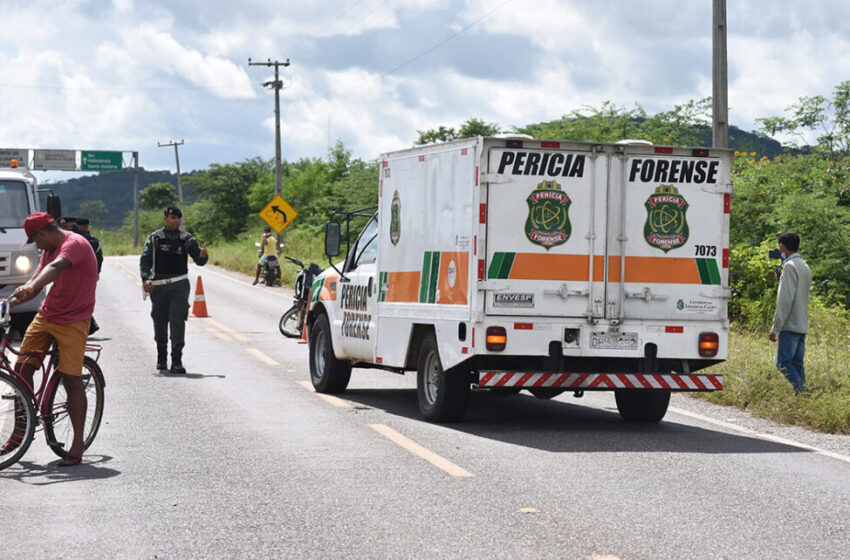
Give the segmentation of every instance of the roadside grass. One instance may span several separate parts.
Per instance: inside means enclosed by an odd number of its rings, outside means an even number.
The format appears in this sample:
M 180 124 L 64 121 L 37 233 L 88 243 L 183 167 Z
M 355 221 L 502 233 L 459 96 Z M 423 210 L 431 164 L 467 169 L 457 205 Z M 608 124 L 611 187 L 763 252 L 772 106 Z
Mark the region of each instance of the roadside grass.
M 758 416 L 786 424 L 797 425 L 828 433 L 850 434 L 850 343 L 850 324 L 846 312 L 815 307 L 810 311 L 810 330 L 807 336 L 805 361 L 806 383 L 810 392 L 795 398 L 791 385 L 775 367 L 776 344 L 768 341 L 767 332 L 758 332 L 733 325 L 730 334 L 728 362 L 711 368 L 712 372 L 724 374 L 724 389 L 718 392 L 695 394 L 708 401 L 741 408 Z
M 255 243 L 261 240 L 262 228 L 257 226 L 242 234 L 235 240 L 227 242 L 218 241 L 207 244 L 211 264 L 254 276 L 259 257 Z M 281 276 L 284 283 L 292 285 L 299 270 L 297 266 L 282 257 L 288 255 L 307 264 L 313 262 L 326 269 L 328 261 L 324 254 L 323 237 L 307 230 L 284 231 L 284 247 L 281 251 Z M 105 255 L 139 255 L 149 232 L 139 232 L 139 247 L 133 247 L 132 231 L 123 229 L 111 231 L 99 230 L 93 233 L 100 239 Z
M 825 307 L 815 301 L 810 312 L 811 327 L 806 342 L 806 376 L 809 393 L 795 398 L 790 384 L 775 367 L 776 344 L 768 342 L 767 333 L 733 323 L 730 333 L 728 361 L 709 370 L 724 375 L 724 391 L 694 394 L 698 397 L 714 403 L 738 407 L 758 416 L 786 424 L 797 425 L 824 432 L 850 434 L 850 315 L 845 310 Z M 256 226 L 233 241 L 209 243 L 210 263 L 253 276 L 258 258 L 254 244 L 261 239 L 262 229 Z M 329 263 L 324 255 L 322 235 L 305 230 L 286 231 L 284 253 L 307 263 L 314 262 L 325 269 Z M 148 232 L 140 233 L 140 246 L 134 249 L 131 231 L 96 231 L 106 255 L 139 255 Z M 282 282 L 292 285 L 298 270 L 295 265 L 281 258 Z

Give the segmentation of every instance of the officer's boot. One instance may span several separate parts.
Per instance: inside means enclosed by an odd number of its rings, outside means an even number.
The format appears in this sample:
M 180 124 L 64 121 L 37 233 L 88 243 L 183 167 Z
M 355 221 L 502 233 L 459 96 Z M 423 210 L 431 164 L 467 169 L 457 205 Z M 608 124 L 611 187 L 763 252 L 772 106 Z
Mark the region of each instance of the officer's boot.
M 157 346 L 157 355 L 158 353 L 157 362 L 157 370 L 168 370 L 167 361 L 167 346 Z
M 182 364 L 182 350 L 178 351 L 172 348 L 172 363 L 171 367 L 170 372 L 174 374 L 185 374 L 186 370 Z

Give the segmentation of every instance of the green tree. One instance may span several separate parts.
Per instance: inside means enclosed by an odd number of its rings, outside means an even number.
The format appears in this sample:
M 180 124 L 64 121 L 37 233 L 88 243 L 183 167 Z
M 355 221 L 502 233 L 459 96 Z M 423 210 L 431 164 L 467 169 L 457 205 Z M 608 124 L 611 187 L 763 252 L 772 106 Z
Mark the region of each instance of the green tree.
M 448 128 L 441 125 L 439 128 L 422 131 L 417 130 L 418 137 L 414 144 L 421 145 L 432 143 L 449 141 L 459 139 L 480 136 L 492 136 L 501 132 L 498 123 L 489 123 L 477 118 L 470 118 L 462 124 L 458 131 L 453 128 Z
M 78 213 L 80 217 L 84 217 L 88 218 L 93 226 L 97 227 L 101 227 L 106 216 L 109 212 L 104 202 L 100 200 L 83 201 L 79 206 Z
M 246 228 L 247 220 L 252 208 L 247 195 L 254 184 L 272 169 L 271 161 L 256 157 L 239 163 L 222 165 L 214 164 L 206 171 L 187 178 L 186 182 L 194 186 L 196 194 L 208 202 L 202 214 L 193 217 L 195 226 L 208 232 L 208 238 L 213 239 L 220 237 L 229 240 L 233 239 Z M 187 223 L 190 217 L 187 208 Z
M 626 139 L 643 139 L 659 145 L 700 145 L 700 135 L 711 129 L 708 124 L 711 106 L 711 98 L 697 99 L 675 106 L 672 110 L 649 116 L 638 103 L 631 109 L 606 101 L 600 107 L 586 106 L 571 112 L 554 121 L 533 124 L 517 129 L 518 132 L 530 135 L 535 138 L 558 139 L 597 142 L 615 142 Z
M 165 182 L 157 182 L 151 184 L 139 193 L 139 204 L 142 209 L 150 210 L 163 209 L 167 206 L 177 203 L 177 197 L 176 188 L 171 183 Z
M 833 168 L 847 165 L 845 160 L 834 162 L 815 154 L 805 155 L 782 155 L 771 161 L 765 157 L 758 159 L 741 153 L 736 159 L 733 171 L 735 190 L 732 200 L 730 225 L 732 246 L 757 246 L 764 243 L 775 247 L 778 235 L 785 231 L 795 231 L 801 235 L 801 252 L 813 271 L 813 290 L 831 303 L 850 304 L 850 262 L 847 258 L 847 247 L 850 242 L 850 207 L 842 203 L 846 186 L 836 182 Z
M 766 135 L 774 136 L 781 133 L 787 133 L 797 140 L 791 140 L 788 144 L 797 149 L 812 146 L 817 153 L 834 160 L 850 155 L 850 81 L 844 81 L 837 85 L 831 99 L 821 96 L 804 96 L 785 110 L 791 115 L 786 117 L 774 116 L 756 119 L 761 126 L 761 132 Z M 815 135 L 813 143 L 811 134 Z

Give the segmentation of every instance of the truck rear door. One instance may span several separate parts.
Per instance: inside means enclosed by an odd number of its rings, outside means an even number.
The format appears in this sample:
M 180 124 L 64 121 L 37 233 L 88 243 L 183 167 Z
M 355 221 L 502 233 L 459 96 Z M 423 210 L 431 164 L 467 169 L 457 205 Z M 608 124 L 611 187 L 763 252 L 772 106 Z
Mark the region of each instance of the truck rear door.
M 609 208 L 607 237 L 608 251 L 608 272 L 606 290 L 606 317 L 612 319 L 648 319 L 717 320 L 726 318 L 726 300 L 728 296 L 728 259 L 731 156 L 729 151 L 628 145 L 620 147 L 621 153 L 611 161 L 612 204 Z
M 528 141 L 509 143 L 504 147 L 490 147 L 488 152 L 486 205 L 481 210 L 486 216 L 486 314 L 502 315 L 586 317 L 590 314 L 600 316 L 603 312 L 604 282 L 604 239 L 596 233 L 605 231 L 607 195 L 605 187 L 606 157 L 598 157 L 592 145 Z

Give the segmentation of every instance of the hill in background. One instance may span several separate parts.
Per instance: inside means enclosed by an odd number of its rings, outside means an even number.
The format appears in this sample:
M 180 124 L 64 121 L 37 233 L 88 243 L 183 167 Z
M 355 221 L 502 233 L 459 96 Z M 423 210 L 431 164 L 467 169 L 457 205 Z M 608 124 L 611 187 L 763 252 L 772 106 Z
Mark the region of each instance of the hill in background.
M 96 226 L 103 229 L 116 229 L 121 227 L 128 212 L 133 210 L 133 172 L 104 172 L 45 185 L 61 197 L 64 214 L 69 215 L 78 215 L 80 204 L 87 201 L 102 200 L 109 212 Z M 730 148 L 741 152 L 754 152 L 759 156 L 767 156 L 771 159 L 783 153 L 788 153 L 778 141 L 730 126 Z M 167 182 L 177 186 L 176 174 L 166 171 L 151 171 L 139 168 L 139 192 L 152 183 Z M 711 146 L 711 130 L 706 131 L 703 126 L 697 133 L 701 146 Z M 192 186 L 183 181 L 184 197 L 187 203 L 195 200 Z M 181 174 L 184 178 L 199 172 Z
M 119 172 L 102 172 L 97 174 L 41 185 L 43 188 L 48 188 L 61 197 L 63 213 L 67 215 L 79 216 L 80 203 L 93 200 L 103 200 L 108 212 L 95 227 L 106 229 L 116 229 L 121 227 L 126 216 L 133 208 L 133 173 L 129 170 Z M 149 171 L 143 168 L 139 168 L 138 188 L 140 192 L 152 183 L 165 182 L 177 185 L 177 175 L 169 171 Z M 185 201 L 190 202 L 194 201 L 193 188 L 182 181 Z M 183 179 L 193 173 L 181 174 Z

